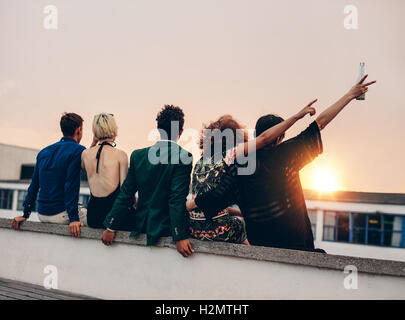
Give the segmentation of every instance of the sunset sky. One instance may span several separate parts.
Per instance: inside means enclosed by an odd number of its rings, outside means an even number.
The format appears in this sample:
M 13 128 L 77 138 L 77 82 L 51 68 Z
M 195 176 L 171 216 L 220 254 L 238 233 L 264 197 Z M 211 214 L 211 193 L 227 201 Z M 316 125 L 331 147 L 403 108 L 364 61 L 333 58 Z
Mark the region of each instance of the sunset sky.
M 345 190 L 380 192 L 405 192 L 405 81 L 403 75 L 405 68 L 405 48 L 403 33 L 405 29 L 405 0 L 364 0 L 360 1 L 290 0 L 285 1 L 263 0 L 141 0 L 45 0 L 0 0 L 0 142 L 41 149 L 60 138 L 59 121 L 62 111 L 77 112 L 85 119 L 84 146 L 91 143 L 91 124 L 94 114 L 101 112 L 114 113 L 119 126 L 118 147 L 130 153 L 134 149 L 150 145 L 148 135 L 155 126 L 156 114 L 164 103 L 182 106 L 186 116 L 185 127 L 200 130 L 203 124 L 223 114 L 231 114 L 249 128 L 253 128 L 258 117 L 273 112 L 287 118 L 316 97 L 320 100 L 315 106 L 319 113 L 345 93 L 356 82 L 360 61 L 364 61 L 371 80 L 379 80 L 368 92 L 365 102 L 352 102 L 322 133 L 325 153 L 302 171 L 303 187 L 312 188 L 313 178 L 320 169 L 333 172 L 340 186 Z M 347 4 L 356 5 L 359 15 L 359 30 L 344 29 L 344 9 Z M 43 27 L 44 7 L 51 4 L 58 8 L 58 30 L 47 30 Z M 305 129 L 312 119 L 306 118 L 291 129 L 285 137 L 290 138 Z M 192 143 L 181 142 L 190 150 Z

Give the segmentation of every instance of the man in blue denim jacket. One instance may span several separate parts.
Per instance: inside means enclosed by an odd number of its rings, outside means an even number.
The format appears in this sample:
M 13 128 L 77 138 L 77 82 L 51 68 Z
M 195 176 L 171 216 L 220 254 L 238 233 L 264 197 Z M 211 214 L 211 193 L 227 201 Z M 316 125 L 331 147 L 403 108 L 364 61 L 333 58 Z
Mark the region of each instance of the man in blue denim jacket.
M 28 219 L 38 197 L 38 217 L 41 222 L 64 224 L 69 224 L 70 232 L 73 237 L 80 237 L 80 227 L 86 224 L 85 210 L 79 210 L 78 203 L 80 187 L 81 154 L 85 147 L 79 144 L 82 138 L 83 132 L 83 119 L 79 115 L 72 113 L 64 113 L 60 121 L 60 126 L 64 137 L 58 142 L 47 147 L 40 151 L 38 155 L 36 164 L 26 198 L 23 205 L 23 216 L 16 217 L 12 223 L 12 227 L 18 231 L 20 223 Z

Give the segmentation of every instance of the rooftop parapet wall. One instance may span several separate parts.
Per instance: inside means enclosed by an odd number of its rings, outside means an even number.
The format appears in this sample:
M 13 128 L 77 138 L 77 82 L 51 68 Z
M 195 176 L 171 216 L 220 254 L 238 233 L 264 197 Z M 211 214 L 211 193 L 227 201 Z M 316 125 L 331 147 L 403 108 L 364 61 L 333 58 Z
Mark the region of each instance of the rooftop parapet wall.
M 0 265 L 0 277 L 37 284 L 41 284 L 44 277 L 43 268 L 47 265 L 54 265 L 58 268 L 60 289 L 101 298 L 154 299 L 257 299 L 312 298 L 353 299 L 376 298 L 405 299 L 405 262 L 348 257 L 281 249 L 192 240 L 192 244 L 196 252 L 191 258 L 185 259 L 178 254 L 171 238 L 163 238 L 155 247 L 146 247 L 145 234 L 131 239 L 128 232 L 118 232 L 113 247 L 104 247 L 101 241 L 102 230 L 82 228 L 81 239 L 72 239 L 67 226 L 28 222 L 22 223 L 21 232 L 10 230 L 11 224 L 9 219 L 0 219 L 0 241 L 2 261 Z M 348 275 L 344 273 L 344 268 L 349 265 L 357 267 L 359 278 L 357 291 L 344 289 L 344 280 Z
M 203 253 L 234 257 L 254 260 L 283 263 L 343 271 L 345 266 L 352 265 L 356 266 L 359 272 L 380 275 L 384 275 L 405 277 L 405 262 L 361 258 L 333 255 L 275 248 L 252 246 L 248 246 L 221 242 L 199 241 L 200 240 L 190 239 L 193 247 L 197 253 Z M 28 221 L 22 224 L 21 231 L 27 231 L 45 233 L 63 236 L 70 236 L 68 226 L 52 224 L 33 222 Z M 115 239 L 115 243 L 121 243 L 140 246 L 146 246 L 146 235 L 142 234 L 136 237 L 129 237 L 130 232 L 125 232 L 119 231 Z M 81 229 L 81 238 L 97 240 L 102 247 L 101 238 L 103 230 L 94 229 L 85 227 Z M 163 247 L 175 249 L 177 248 L 170 237 L 163 237 L 155 247 Z M 0 218 L 0 228 L 11 229 L 11 224 L 9 219 L 4 219 Z

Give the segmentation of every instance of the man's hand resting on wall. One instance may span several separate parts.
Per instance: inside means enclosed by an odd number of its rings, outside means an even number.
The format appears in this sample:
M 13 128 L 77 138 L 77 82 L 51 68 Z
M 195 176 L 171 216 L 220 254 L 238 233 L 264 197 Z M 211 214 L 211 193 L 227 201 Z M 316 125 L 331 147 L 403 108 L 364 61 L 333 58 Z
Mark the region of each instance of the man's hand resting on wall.
M 183 239 L 185 240 L 180 240 L 176 242 L 177 251 L 185 257 L 189 257 L 194 251 L 189 240 L 187 239 Z
M 80 228 L 84 226 L 84 224 L 82 222 L 78 221 L 74 221 L 69 224 L 69 229 L 72 236 L 77 238 L 80 237 Z
M 15 217 L 12 221 L 12 228 L 15 230 L 19 230 L 19 227 L 21 223 L 27 220 L 26 218 L 22 216 L 17 216 L 19 217 Z
M 108 246 L 112 245 L 113 242 L 115 237 L 115 233 L 114 231 L 106 230 L 103 233 L 102 237 L 102 241 L 104 245 Z

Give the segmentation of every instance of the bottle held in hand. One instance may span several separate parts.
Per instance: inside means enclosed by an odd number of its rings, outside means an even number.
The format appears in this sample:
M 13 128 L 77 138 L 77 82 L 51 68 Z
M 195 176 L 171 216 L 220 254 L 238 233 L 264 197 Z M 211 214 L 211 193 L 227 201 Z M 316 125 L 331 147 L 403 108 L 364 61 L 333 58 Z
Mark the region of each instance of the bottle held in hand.
M 360 70 L 358 80 L 357 80 L 358 82 L 364 77 L 365 73 L 365 64 L 366 63 L 362 62 L 360 64 Z M 356 100 L 365 100 L 365 93 L 356 98 Z

